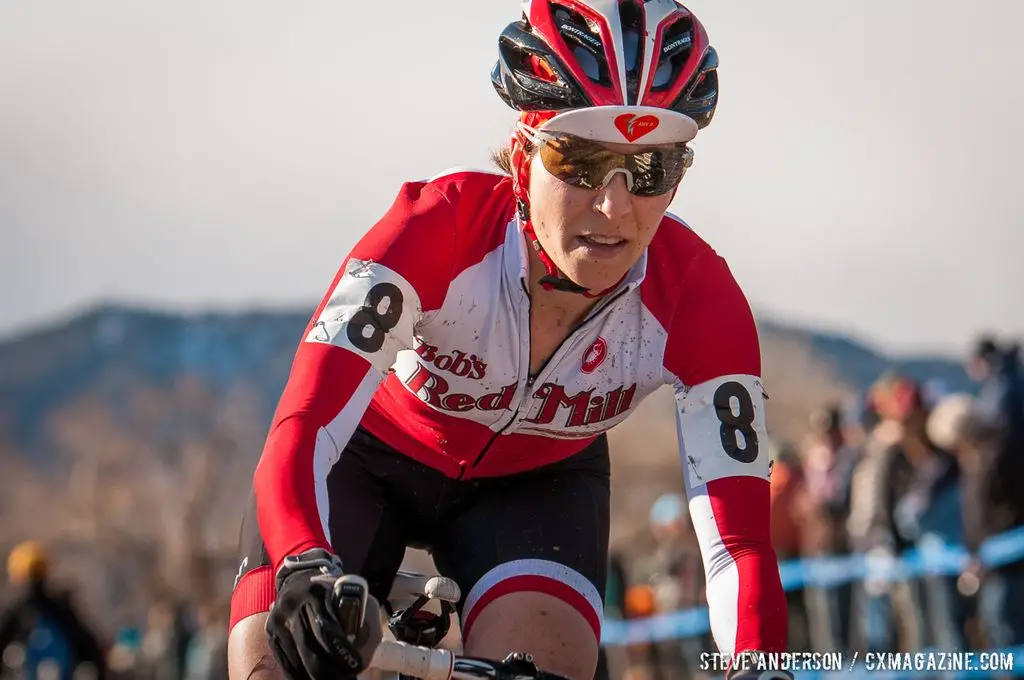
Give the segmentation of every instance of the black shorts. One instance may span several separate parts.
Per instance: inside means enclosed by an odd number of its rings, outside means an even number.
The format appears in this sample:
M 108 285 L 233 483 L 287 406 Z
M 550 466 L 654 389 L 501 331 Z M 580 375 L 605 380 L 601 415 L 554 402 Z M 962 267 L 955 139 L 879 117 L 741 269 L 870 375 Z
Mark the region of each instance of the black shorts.
M 599 638 L 608 559 L 610 468 L 607 439 L 603 434 L 575 456 L 543 468 L 507 477 L 457 481 L 396 451 L 359 427 L 328 476 L 330 540 L 346 571 L 364 576 L 376 598 L 385 599 L 408 546 L 429 550 L 440 573 L 457 581 L 464 594 L 459 606 L 464 634 L 468 633 L 476 613 L 497 596 L 518 590 L 541 591 L 555 596 L 578 609 L 592 625 Z M 231 602 L 231 624 L 269 608 L 274 596 L 274 575 L 259 530 L 254 500 L 250 498 L 240 535 L 240 568 Z

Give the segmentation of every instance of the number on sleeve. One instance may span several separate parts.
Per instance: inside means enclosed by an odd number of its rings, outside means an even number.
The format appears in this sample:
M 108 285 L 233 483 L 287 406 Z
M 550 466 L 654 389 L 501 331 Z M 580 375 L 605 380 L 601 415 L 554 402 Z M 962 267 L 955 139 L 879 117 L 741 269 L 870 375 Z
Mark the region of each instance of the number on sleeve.
M 352 345 L 364 352 L 371 353 L 380 350 L 384 343 L 386 334 L 398 324 L 402 314 L 404 297 L 399 287 L 389 282 L 382 282 L 375 285 L 368 291 L 364 303 L 351 318 L 347 326 L 347 335 Z M 386 301 L 386 306 L 382 312 L 381 305 Z
M 743 463 L 752 463 L 757 459 L 759 450 L 758 436 L 753 426 L 755 415 L 754 407 L 750 394 L 744 386 L 733 380 L 720 385 L 713 395 L 713 402 L 716 413 L 721 424 L 720 429 L 721 440 L 724 451 L 732 458 Z M 738 413 L 733 413 L 732 398 L 738 401 Z

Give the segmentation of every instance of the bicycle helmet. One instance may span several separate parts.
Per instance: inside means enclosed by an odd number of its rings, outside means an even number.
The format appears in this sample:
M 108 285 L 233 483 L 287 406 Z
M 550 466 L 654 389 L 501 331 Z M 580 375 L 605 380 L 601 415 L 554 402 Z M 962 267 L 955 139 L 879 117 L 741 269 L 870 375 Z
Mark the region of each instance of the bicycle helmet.
M 498 39 L 498 59 L 491 73 L 492 86 L 507 105 L 521 112 L 520 122 L 527 126 L 576 135 L 603 142 L 657 144 L 687 142 L 711 122 L 718 102 L 717 56 L 700 21 L 676 0 L 524 0 L 522 19 L 508 25 Z M 513 183 L 523 228 L 544 262 L 548 275 L 543 281 L 545 286 L 588 294 L 586 290 L 562 276 L 540 246 L 530 225 L 527 194 L 529 158 L 520 150 L 528 147 L 519 127 L 512 133 L 520 144 L 512 144 Z

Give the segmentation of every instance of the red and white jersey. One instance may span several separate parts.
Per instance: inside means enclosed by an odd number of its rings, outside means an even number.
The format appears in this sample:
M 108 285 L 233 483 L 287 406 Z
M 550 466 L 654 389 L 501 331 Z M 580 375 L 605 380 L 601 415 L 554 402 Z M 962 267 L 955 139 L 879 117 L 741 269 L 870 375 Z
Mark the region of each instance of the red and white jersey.
M 510 178 L 485 172 L 455 171 L 427 181 L 406 183 L 389 211 L 353 248 L 312 319 L 294 362 L 255 477 L 260 527 L 273 564 L 310 547 L 329 548 L 327 475 L 359 423 L 393 448 L 456 479 L 508 475 L 546 465 L 579 452 L 598 435 L 626 419 L 641 401 L 664 384 L 675 387 L 680 451 L 692 517 L 704 555 L 713 632 L 720 648 L 774 650 L 785 644 L 786 613 L 776 562 L 769 540 L 768 450 L 757 330 L 747 302 L 723 259 L 681 221 L 667 214 L 646 253 L 615 290 L 602 298 L 535 376 L 531 376 L 527 245 L 517 220 Z

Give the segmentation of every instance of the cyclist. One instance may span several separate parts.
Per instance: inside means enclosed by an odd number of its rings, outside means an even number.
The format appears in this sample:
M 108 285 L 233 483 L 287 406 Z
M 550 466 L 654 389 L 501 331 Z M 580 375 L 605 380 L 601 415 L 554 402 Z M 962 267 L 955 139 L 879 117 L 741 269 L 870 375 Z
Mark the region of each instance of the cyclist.
M 349 677 L 368 663 L 380 637 L 377 609 L 409 545 L 429 548 L 439 569 L 465 588 L 460 608 L 466 654 L 501 659 L 510 651 L 530 652 L 543 669 L 578 680 L 593 678 L 598 655 L 609 533 L 609 459 L 606 433 L 663 384 L 674 385 L 680 449 L 689 506 L 704 559 L 713 636 L 722 652 L 782 651 L 786 646 L 787 610 L 769 534 L 768 452 L 757 332 L 748 303 L 721 256 L 667 209 L 693 157 L 688 144 L 712 119 L 718 99 L 717 56 L 699 19 L 673 0 L 528 0 L 522 17 L 502 32 L 491 84 L 520 118 L 499 160 L 503 173 L 456 170 L 403 185 L 393 205 L 350 252 L 305 330 L 254 476 L 254 497 L 242 529 L 241 566 L 233 595 L 229 658 L 232 680 L 287 675 L 296 680 Z M 362 574 L 373 593 L 359 637 L 345 638 L 325 599 L 341 572 Z

